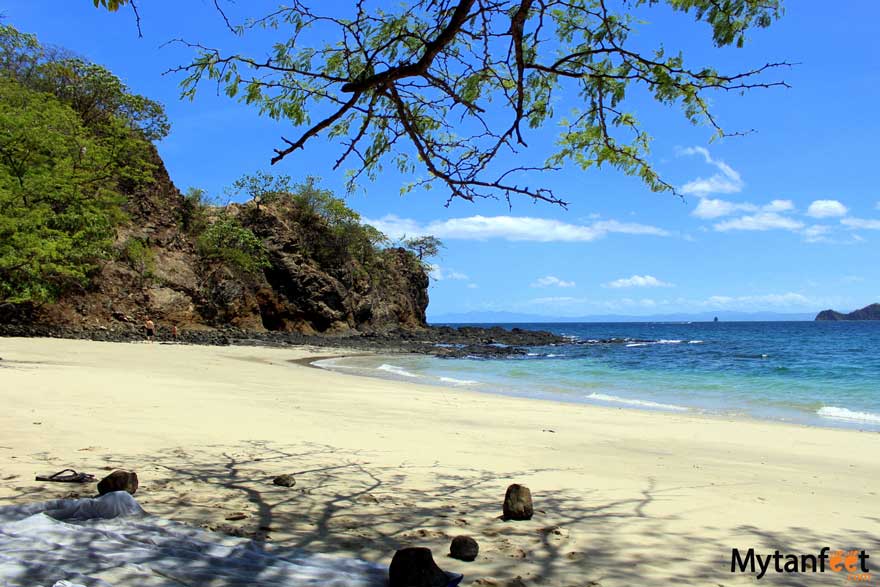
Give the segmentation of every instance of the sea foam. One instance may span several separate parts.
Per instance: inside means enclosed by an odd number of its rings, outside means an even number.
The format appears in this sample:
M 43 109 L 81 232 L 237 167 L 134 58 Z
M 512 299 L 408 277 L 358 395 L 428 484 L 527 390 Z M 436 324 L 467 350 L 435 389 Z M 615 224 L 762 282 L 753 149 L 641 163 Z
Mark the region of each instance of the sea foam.
M 408 371 L 401 367 L 394 365 L 387 364 L 383 364 L 376 368 L 378 370 L 387 372 L 395 375 L 412 378 L 418 378 L 422 376 L 413 373 Z
M 838 420 L 853 422 L 862 422 L 867 423 L 880 424 L 880 414 L 868 412 L 860 412 L 854 411 L 844 408 L 832 406 L 826 406 L 817 410 L 817 414 L 822 417 Z
M 593 392 L 587 396 L 587 398 L 606 402 L 623 404 L 641 407 L 675 411 L 687 411 L 689 408 L 670 404 L 665 404 L 646 400 L 630 399 L 620 397 L 606 394 Z
M 451 377 L 440 377 L 439 379 L 441 382 L 453 385 L 476 385 L 480 382 L 472 380 L 459 379 Z

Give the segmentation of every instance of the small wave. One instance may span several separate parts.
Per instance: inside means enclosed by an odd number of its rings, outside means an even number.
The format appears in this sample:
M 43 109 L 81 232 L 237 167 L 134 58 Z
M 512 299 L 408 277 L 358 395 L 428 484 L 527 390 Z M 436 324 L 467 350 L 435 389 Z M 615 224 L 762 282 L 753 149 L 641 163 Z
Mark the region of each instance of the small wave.
M 868 412 L 857 412 L 844 408 L 832 406 L 825 406 L 816 411 L 819 416 L 831 419 L 853 422 L 880 424 L 880 414 Z
M 587 398 L 607 402 L 643 407 L 667 410 L 676 411 L 687 411 L 689 408 L 670 404 L 666 404 L 645 400 L 629 399 L 616 396 L 599 393 L 595 393 L 588 394 Z
M 688 344 L 704 344 L 704 341 L 702 340 L 692 340 L 688 341 Z
M 397 375 L 412 378 L 418 378 L 422 376 L 410 372 L 401 367 L 394 365 L 387 364 L 383 364 L 376 368 L 376 369 Z
M 474 380 L 458 379 L 450 377 L 440 377 L 439 379 L 441 382 L 446 383 L 453 385 L 476 385 L 480 383 Z
M 630 343 L 626 344 L 626 347 L 641 347 L 648 346 L 654 343 L 648 343 L 642 342 L 644 343 Z

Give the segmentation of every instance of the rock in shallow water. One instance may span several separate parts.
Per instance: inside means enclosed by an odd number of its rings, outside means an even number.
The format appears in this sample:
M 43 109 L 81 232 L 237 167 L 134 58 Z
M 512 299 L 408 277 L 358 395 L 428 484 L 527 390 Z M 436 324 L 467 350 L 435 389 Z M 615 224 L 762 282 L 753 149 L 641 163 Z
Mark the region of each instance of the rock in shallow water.
M 533 514 L 533 508 L 532 497 L 529 488 L 525 486 L 517 484 L 512 484 L 507 489 L 503 505 L 503 516 L 505 520 L 528 520 L 532 518 Z
M 450 556 L 456 559 L 468 562 L 475 560 L 479 552 L 479 547 L 476 540 L 469 536 L 461 535 L 454 538 L 451 543 L 450 550 Z
M 99 482 L 97 488 L 100 495 L 104 495 L 111 492 L 118 491 L 125 491 L 130 494 L 134 495 L 139 485 L 137 475 L 134 471 L 115 470 Z

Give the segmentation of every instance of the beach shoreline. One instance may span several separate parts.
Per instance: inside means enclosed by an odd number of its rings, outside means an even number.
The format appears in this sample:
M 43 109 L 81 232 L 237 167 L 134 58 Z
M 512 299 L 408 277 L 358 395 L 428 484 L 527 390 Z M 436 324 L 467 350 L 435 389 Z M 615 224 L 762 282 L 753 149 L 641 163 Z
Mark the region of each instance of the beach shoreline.
M 822 546 L 879 549 L 880 521 L 874 512 L 880 478 L 880 435 L 852 430 L 565 403 L 352 375 L 292 363 L 360 351 L 309 347 L 271 348 L 106 343 L 68 340 L 0 338 L 0 388 L 5 409 L 0 414 L 0 504 L 40 501 L 95 488 L 34 482 L 33 477 L 70 466 L 99 476 L 114 468 L 136 469 L 142 481 L 136 497 L 149 512 L 210 529 L 268 540 L 275 544 L 387 563 L 396 548 L 409 544 L 431 547 L 441 567 L 466 574 L 465 585 L 574 587 L 583 585 L 754 584 L 754 575 L 730 572 L 731 548 L 810 553 Z M 528 485 L 535 498 L 536 517 L 526 522 L 499 521 L 505 487 L 512 482 Z M 446 558 L 450 538 L 470 534 L 482 545 L 477 561 L 465 563 Z M 297 478 L 294 488 L 275 487 L 273 477 L 289 472 Z M 767 576 L 762 584 L 800 584 L 789 575 Z M 841 584 L 843 576 L 810 576 L 810 584 Z

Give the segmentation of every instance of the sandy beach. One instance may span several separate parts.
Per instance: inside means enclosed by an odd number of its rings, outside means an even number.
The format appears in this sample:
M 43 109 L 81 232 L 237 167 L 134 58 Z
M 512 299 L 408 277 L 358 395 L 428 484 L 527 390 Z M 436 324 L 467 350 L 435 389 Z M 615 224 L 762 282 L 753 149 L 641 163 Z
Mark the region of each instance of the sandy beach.
M 69 467 L 101 476 L 116 467 L 136 470 L 141 480 L 138 501 L 151 513 L 210 529 L 269 540 L 280 545 L 386 563 L 397 548 L 409 544 L 430 547 L 442 568 L 466 574 L 463 585 L 552 587 L 756 584 L 754 575 L 730 573 L 731 548 L 815 554 L 821 547 L 864 549 L 880 560 L 880 514 L 876 513 L 880 483 L 880 433 L 556 403 L 347 375 L 304 366 L 295 360 L 345 352 L 311 348 L 200 347 L 157 344 L 118 344 L 48 339 L 0 339 L 0 505 L 57 498 L 74 492 L 89 496 L 95 487 L 35 482 L 33 477 Z M 511 482 L 530 486 L 537 511 L 531 521 L 509 523 L 499 519 L 504 491 Z M 804 576 L 768 573 L 760 583 L 786 585 L 850 583 L 841 572 Z M 446 557 L 451 537 L 467 533 L 480 543 L 479 559 L 469 564 Z M 295 488 L 274 487 L 271 479 L 286 472 L 296 475 Z

